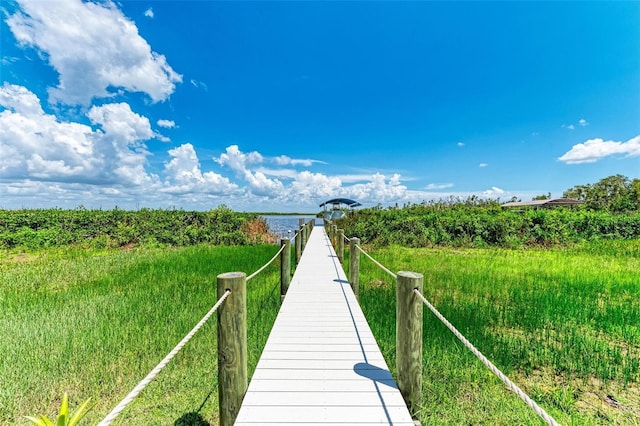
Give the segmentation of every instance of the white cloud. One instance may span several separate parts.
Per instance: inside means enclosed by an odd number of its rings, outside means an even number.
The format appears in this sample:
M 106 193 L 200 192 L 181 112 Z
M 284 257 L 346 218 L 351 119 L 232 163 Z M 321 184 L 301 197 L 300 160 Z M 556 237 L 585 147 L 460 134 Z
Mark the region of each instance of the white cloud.
M 296 199 L 302 198 L 304 200 L 313 200 L 319 198 L 329 198 L 338 193 L 342 185 L 342 181 L 337 177 L 328 176 L 318 173 L 314 173 L 307 171 L 303 171 L 297 175 L 295 180 L 291 185 L 291 192 Z
M 233 170 L 239 172 L 244 173 L 249 165 L 263 163 L 263 156 L 256 151 L 248 153 L 244 153 L 240 151 L 238 145 L 231 145 L 226 148 L 226 152 L 222 154 L 213 160 L 222 166 L 228 165 Z
M 436 190 L 450 188 L 454 186 L 454 184 L 452 183 L 430 183 L 424 188 L 427 190 Z
M 144 16 L 149 18 L 153 18 L 154 17 L 154 13 L 152 8 L 150 7 L 144 12 Z
M 298 174 L 297 170 L 292 169 L 274 169 L 262 167 L 258 167 L 256 170 L 268 176 L 281 177 L 279 178 L 294 179 Z
M 579 120 L 578 124 L 583 127 L 588 125 L 589 123 L 583 118 Z
M 370 173 L 364 173 L 360 174 L 343 174 L 335 175 L 344 183 L 366 182 L 371 179 L 372 174 Z
M 137 185 L 154 181 L 155 177 L 146 173 L 144 168 L 149 154 L 143 142 L 154 136 L 147 118 L 132 112 L 128 104 L 110 104 L 91 108 L 87 115 L 91 121 L 98 129 L 79 123 L 58 121 L 53 115 L 46 114 L 41 108 L 39 99 L 24 87 L 5 83 L 0 89 L 0 105 L 7 109 L 0 112 L 0 150 L 3 154 L 0 158 L 0 175 L 5 178 L 19 179 L 24 178 L 65 182 L 71 181 L 98 184 L 109 183 L 127 185 Z
M 401 175 L 397 174 L 392 175 L 388 182 L 385 176 L 379 173 L 372 175 L 369 183 L 357 184 L 347 187 L 342 188 L 340 195 L 358 200 L 370 201 L 374 201 L 382 203 L 401 199 L 407 195 L 407 187 L 401 184 Z
M 309 159 L 294 159 L 285 155 L 280 155 L 272 160 L 278 165 L 286 165 L 299 166 L 297 165 L 308 167 L 312 166 L 314 163 L 318 163 L 327 164 L 321 161 Z
M 613 140 L 605 141 L 600 138 L 590 139 L 583 143 L 576 144 L 567 152 L 557 159 L 568 164 L 591 163 L 598 161 L 605 157 L 613 155 L 626 155 L 626 157 L 631 157 L 640 156 L 640 135 L 639 135 L 625 142 L 611 141 Z
M 164 187 L 161 191 L 176 194 L 184 194 L 196 192 L 221 195 L 234 193 L 238 188 L 237 184 L 230 183 L 229 179 L 213 172 L 208 172 L 202 173 L 200 163 L 194 148 L 189 142 L 167 152 L 171 157 L 170 161 L 165 163 L 165 173 L 166 179 Z
M 136 25 L 124 15 L 113 2 L 98 3 L 75 0 L 57 1 L 54 8 L 50 2 L 18 0 L 21 10 L 8 17 L 6 21 L 20 45 L 36 48 L 59 74 L 59 81 L 57 87 L 49 89 L 50 100 L 54 102 L 88 105 L 93 98 L 102 98 L 114 96 L 113 88 L 145 93 L 155 102 L 165 100 L 175 90 L 175 84 L 182 81 L 182 77 L 171 68 L 164 56 L 152 51 L 148 43 L 139 35 Z
M 483 191 L 483 195 L 487 197 L 496 197 L 505 194 L 505 191 L 500 188 L 493 186 L 491 189 Z
M 98 106 L 93 106 L 87 114 L 93 124 L 98 124 L 104 129 L 106 134 L 114 137 L 114 139 L 120 142 L 129 143 L 141 140 L 147 140 L 153 138 L 153 133 L 148 118 L 144 117 L 133 112 L 128 103 L 115 103 Z
M 206 83 L 193 79 L 191 79 L 190 82 L 193 86 L 199 89 L 203 89 L 206 92 L 208 92 L 208 86 Z
M 457 145 L 458 147 L 462 147 L 466 145 L 462 142 L 458 142 Z
M 484 168 L 488 166 L 488 163 L 480 163 L 479 166 L 480 168 Z
M 161 119 L 157 121 L 157 125 L 160 127 L 167 128 L 174 128 L 175 126 L 175 122 L 171 120 Z
M 281 195 L 284 188 L 282 182 L 277 179 L 270 179 L 262 172 L 258 171 L 252 172 L 249 168 L 249 166 L 262 163 L 264 161 L 264 157 L 256 151 L 245 153 L 241 152 L 237 145 L 232 145 L 226 148 L 226 152 L 213 160 L 222 166 L 227 166 L 234 170 L 238 176 L 244 179 L 249 185 L 248 189 L 252 194 L 260 196 L 272 197 L 276 198 Z

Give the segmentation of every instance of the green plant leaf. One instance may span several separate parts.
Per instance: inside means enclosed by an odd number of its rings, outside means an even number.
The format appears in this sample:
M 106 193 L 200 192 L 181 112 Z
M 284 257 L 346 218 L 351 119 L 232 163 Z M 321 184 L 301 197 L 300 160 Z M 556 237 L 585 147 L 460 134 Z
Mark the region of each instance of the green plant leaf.
M 93 409 L 93 405 L 89 406 L 88 405 L 91 400 L 91 398 L 89 398 L 77 409 L 69 420 L 67 426 L 75 426 L 87 413 L 92 407 Z
M 29 416 L 23 416 L 38 426 L 54 426 L 53 422 L 43 415 L 41 415 L 40 418 L 37 418 Z
M 67 423 L 69 415 L 68 394 L 65 392 L 63 396 L 61 404 L 58 415 L 56 426 L 67 426 Z

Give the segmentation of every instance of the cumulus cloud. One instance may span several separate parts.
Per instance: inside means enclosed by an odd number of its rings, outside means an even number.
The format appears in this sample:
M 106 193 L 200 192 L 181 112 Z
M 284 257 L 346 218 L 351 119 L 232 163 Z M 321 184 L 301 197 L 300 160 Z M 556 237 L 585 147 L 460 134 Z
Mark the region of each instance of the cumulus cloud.
M 5 109 L 0 112 L 0 149 L 3 154 L 0 158 L 0 176 L 7 178 L 23 178 L 67 182 L 71 181 L 97 184 L 110 183 L 126 185 L 137 185 L 153 181 L 155 176 L 147 174 L 144 168 L 149 154 L 143 142 L 154 136 L 147 118 L 134 113 L 126 103 L 95 106 L 88 111 L 87 116 L 96 129 L 84 124 L 58 121 L 55 116 L 44 113 L 37 96 L 24 87 L 5 83 L 0 89 L 0 103 Z
M 589 123 L 583 118 L 579 120 L 578 124 L 583 127 L 588 125 Z
M 187 143 L 168 151 L 171 160 L 165 163 L 165 173 L 166 179 L 164 187 L 161 191 L 177 194 L 183 194 L 197 192 L 219 195 L 230 194 L 237 190 L 238 186 L 225 177 L 213 172 L 202 172 L 199 159 L 192 144 Z
M 479 166 L 480 168 L 484 168 L 488 166 L 488 163 L 480 163 Z
M 640 134 L 625 142 L 613 141 L 614 140 L 605 141 L 600 138 L 590 139 L 583 143 L 576 144 L 567 152 L 557 159 L 568 164 L 592 163 L 600 160 L 608 156 L 615 155 L 623 155 L 630 157 L 640 156 Z
M 462 142 L 458 142 L 457 145 L 458 147 L 462 147 L 466 145 Z
M 232 145 L 227 147 L 225 153 L 222 153 L 218 158 L 214 158 L 215 161 L 222 166 L 228 166 L 233 170 L 239 172 L 244 173 L 249 165 L 263 163 L 263 156 L 256 151 L 245 153 L 241 152 L 238 145 Z
M 401 184 L 401 174 L 394 174 L 389 178 L 388 183 L 386 176 L 380 173 L 375 173 L 371 178 L 370 182 L 359 184 L 355 184 L 351 186 L 342 188 L 341 195 L 358 200 L 375 200 L 380 203 L 393 201 L 401 199 L 405 197 L 407 193 L 407 187 Z
M 297 198 L 295 199 L 301 198 L 305 200 L 311 200 L 319 198 L 329 198 L 338 193 L 342 185 L 342 181 L 337 177 L 327 176 L 320 173 L 313 173 L 309 171 L 303 171 L 296 176 L 295 180 L 291 185 L 291 192 Z
M 145 93 L 155 102 L 165 100 L 175 90 L 175 84 L 182 81 L 182 76 L 174 71 L 164 56 L 152 51 L 148 43 L 139 35 L 136 25 L 124 15 L 113 2 L 98 3 L 75 0 L 58 1 L 53 8 L 50 2 L 42 1 L 17 0 L 21 9 L 6 19 L 7 24 L 20 44 L 37 49 L 59 75 L 58 86 L 49 89 L 50 101 L 68 104 L 89 105 L 93 98 L 106 98 L 114 95 L 113 88 Z
M 144 15 L 145 17 L 152 18 L 154 17 L 154 13 L 151 7 L 149 7 L 146 11 L 145 9 Z
M 282 194 L 284 187 L 283 183 L 277 179 L 270 179 L 262 171 L 250 171 L 249 166 L 262 163 L 264 161 L 264 157 L 256 151 L 248 153 L 243 153 L 237 145 L 232 145 L 226 148 L 226 152 L 213 160 L 222 166 L 227 166 L 236 172 L 236 174 L 242 178 L 247 182 L 249 191 L 254 195 L 270 197 L 276 197 Z

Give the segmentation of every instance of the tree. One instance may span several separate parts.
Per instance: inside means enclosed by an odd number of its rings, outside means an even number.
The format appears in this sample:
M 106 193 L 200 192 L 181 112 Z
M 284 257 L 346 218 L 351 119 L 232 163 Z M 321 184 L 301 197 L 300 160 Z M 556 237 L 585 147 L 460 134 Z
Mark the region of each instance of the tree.
M 632 180 L 622 175 L 618 174 L 601 179 L 601 180 L 594 184 L 578 185 L 567 190 L 563 193 L 563 197 L 576 199 L 584 201 L 587 207 L 594 210 L 605 210 L 613 212 L 627 212 L 640 210 L 640 179 L 635 178 Z
M 533 201 L 538 200 L 547 200 L 551 199 L 551 194 L 550 192 L 547 194 L 543 194 L 536 196 L 532 198 Z

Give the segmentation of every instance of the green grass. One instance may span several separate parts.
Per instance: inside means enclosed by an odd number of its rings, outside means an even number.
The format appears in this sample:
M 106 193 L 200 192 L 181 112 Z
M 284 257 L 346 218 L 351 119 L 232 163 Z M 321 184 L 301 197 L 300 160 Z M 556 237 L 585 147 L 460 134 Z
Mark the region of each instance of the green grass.
M 640 278 L 640 241 L 630 241 L 600 241 L 569 248 L 513 250 L 497 249 L 409 249 L 395 246 L 371 251 L 372 255 L 392 270 L 412 270 L 425 275 L 424 295 L 491 360 L 563 425 L 640 424 Z M 65 391 L 70 393 L 72 409 L 90 396 L 98 404 L 88 415 L 86 424 L 96 424 L 167 354 L 212 306 L 216 298 L 216 275 L 231 271 L 253 272 L 273 256 L 278 247 L 266 245 L 249 247 L 194 247 L 175 249 L 144 249 L 107 251 L 55 250 L 25 254 L 0 250 L 0 424 L 27 424 L 21 415 L 54 414 Z M 423 425 L 473 424 L 478 425 L 542 424 L 534 412 L 509 391 L 425 308 L 424 317 L 424 347 L 423 408 L 419 414 Z M 120 416 L 115 424 L 139 425 L 200 424 L 186 419 L 200 419 L 214 425 L 218 421 L 216 320 L 215 315 Z M 361 259 L 360 302 L 391 369 L 395 371 L 395 293 L 393 280 L 365 258 Z M 253 371 L 279 307 L 279 266 L 273 265 L 248 283 L 249 369 Z
M 86 418 L 86 424 L 97 424 L 184 336 L 216 302 L 216 275 L 234 270 L 252 273 L 273 256 L 278 247 L 265 245 L 248 247 L 193 247 L 177 249 L 138 249 L 130 251 L 86 251 L 60 250 L 26 254 L 2 252 L 0 261 L 0 424 L 28 424 L 22 415 L 55 414 L 64 391 L 70 394 L 71 408 L 90 397 L 98 403 Z M 215 314 L 157 377 L 119 417 L 114 424 L 140 425 L 182 424 L 191 416 L 216 425 L 218 416 L 216 319 Z M 279 268 L 274 264 L 248 283 L 248 315 L 249 371 L 253 371 L 279 307 Z
M 479 349 L 535 400 L 563 424 L 587 425 L 606 424 L 640 424 L 640 277 L 640 241 L 600 241 L 571 248 L 513 250 L 495 249 L 408 249 L 395 246 L 370 251 L 374 257 L 393 271 L 409 270 L 424 274 L 424 295 Z M 424 406 L 420 416 L 424 424 L 542 424 L 536 415 L 483 366 L 425 306 L 424 311 Z M 395 293 L 393 280 L 364 257 L 361 261 L 360 302 L 381 348 L 391 368 L 395 369 Z

